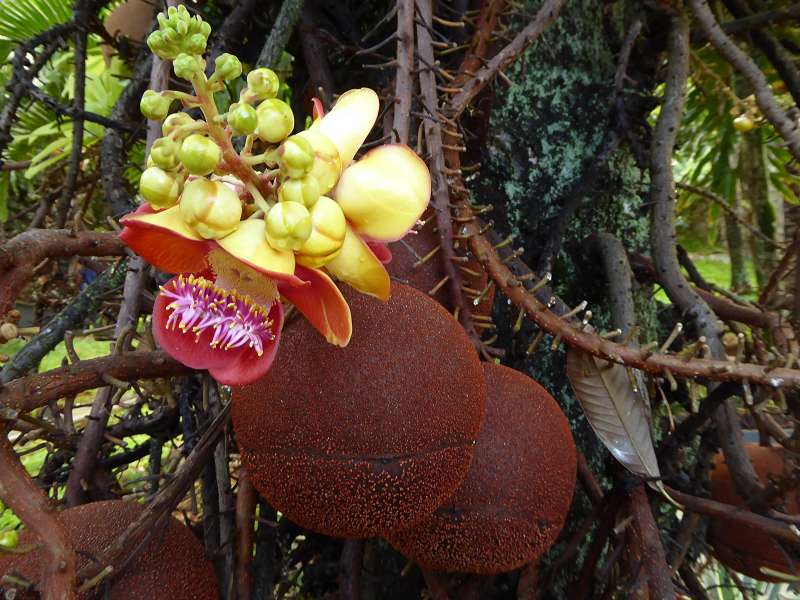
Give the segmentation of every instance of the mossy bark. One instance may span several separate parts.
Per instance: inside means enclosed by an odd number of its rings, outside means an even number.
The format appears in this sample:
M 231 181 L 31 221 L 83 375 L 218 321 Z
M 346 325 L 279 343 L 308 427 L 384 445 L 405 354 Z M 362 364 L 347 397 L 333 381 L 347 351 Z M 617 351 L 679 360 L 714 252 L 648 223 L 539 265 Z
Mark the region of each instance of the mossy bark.
M 609 129 L 614 123 L 613 94 L 616 56 L 638 3 L 621 1 L 611 6 L 592 0 L 571 0 L 545 35 L 506 73 L 511 85 L 497 82 L 481 175 L 472 183 L 473 201 L 495 205 L 493 218 L 502 232 L 515 234 L 514 245 L 525 247 L 524 260 L 535 267 L 545 242 L 570 194 L 600 151 Z M 620 238 L 628 251 L 649 253 L 648 173 L 639 166 L 625 143 L 608 160 L 596 181 L 591 181 L 582 204 L 567 225 L 553 271 L 555 292 L 572 305 L 588 299 L 597 330 L 608 328 L 608 289 L 599 259 L 587 241 L 594 231 L 606 231 Z M 526 322 L 519 334 L 500 340 L 506 351 L 505 362 L 537 379 L 560 403 L 569 420 L 576 443 L 589 460 L 596 473 L 610 473 L 615 467 L 589 426 L 564 374 L 565 349 L 550 350 L 551 339 L 547 337 L 531 355 L 525 353 L 537 329 Z M 656 309 L 651 290 L 633 286 L 642 339 L 655 339 Z M 494 311 L 501 330 L 509 330 L 517 314 L 500 298 Z M 548 597 L 560 597 L 572 569 L 548 593 Z M 586 510 L 587 502 L 579 490 L 574 509 L 578 514 Z M 637 85 L 649 86 L 638 75 L 644 71 L 632 64 L 637 71 Z M 634 52 L 633 61 L 648 60 Z M 529 10 L 534 11 L 539 3 L 530 3 Z
M 739 169 L 741 174 L 740 189 L 743 202 L 749 204 L 753 217 L 753 225 L 770 240 L 775 238 L 775 211 L 769 199 L 769 184 L 763 149 L 761 127 L 751 132 L 742 134 L 739 153 Z M 750 235 L 750 243 L 758 286 L 760 289 L 764 286 L 775 264 L 775 247 L 762 240 Z

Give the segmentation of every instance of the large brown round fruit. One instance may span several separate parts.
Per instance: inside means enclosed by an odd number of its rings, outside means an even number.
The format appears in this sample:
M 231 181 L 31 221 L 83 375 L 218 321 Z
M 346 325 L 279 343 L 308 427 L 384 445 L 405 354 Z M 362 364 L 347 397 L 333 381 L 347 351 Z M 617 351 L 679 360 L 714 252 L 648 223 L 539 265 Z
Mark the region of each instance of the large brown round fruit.
M 189 529 L 175 519 L 169 518 L 164 526 L 153 534 L 138 556 L 120 576 L 110 582 L 107 596 L 102 595 L 106 589 L 100 585 L 101 597 L 111 600 L 150 600 L 156 598 L 168 598 L 172 600 L 216 600 L 218 595 L 216 578 L 212 564 L 206 559 L 202 546 Z M 81 569 L 122 534 L 128 526 L 138 518 L 145 509 L 141 504 L 120 500 L 111 500 L 92 503 L 68 509 L 58 514 L 58 519 L 65 529 L 67 539 L 76 553 L 77 570 Z M 32 533 L 25 531 L 20 537 L 18 548 L 34 547 L 29 553 L 9 556 L 0 563 L 0 576 L 16 571 L 30 581 L 37 581 L 46 563 L 45 553 Z M 88 599 L 92 595 L 87 593 L 79 597 Z
M 779 578 L 761 572 L 762 567 L 785 573 L 792 574 L 792 567 L 788 565 L 784 554 L 777 542 L 767 535 L 717 517 L 710 522 L 709 539 L 715 558 L 731 569 L 758 580 L 769 581 L 783 581 Z M 780 476 L 784 471 L 784 447 L 763 447 L 756 444 L 748 444 L 746 448 L 756 472 L 763 483 L 767 484 L 770 476 Z M 718 453 L 714 460 L 714 469 L 711 475 L 711 496 L 715 501 L 743 507 L 745 503 L 737 493 L 722 453 Z M 800 513 L 797 498 L 797 490 L 791 490 L 786 496 L 777 500 L 775 507 L 794 515 Z
M 328 535 L 346 537 L 372 537 L 407 527 L 431 514 L 457 488 L 467 471 L 484 412 L 486 392 L 482 368 L 468 337 L 448 312 L 421 292 L 395 283 L 390 300 L 385 303 L 360 294 L 345 292 L 352 311 L 353 335 L 347 348 L 337 348 L 329 344 L 301 318 L 286 328 L 278 355 L 268 374 L 255 384 L 233 389 L 233 422 L 242 458 L 255 487 L 281 512 L 301 526 Z
M 537 382 L 516 371 L 499 365 L 484 363 L 488 391 L 486 415 L 468 475 L 455 494 L 428 519 L 414 527 L 388 536 L 388 540 L 402 553 L 423 567 L 434 570 L 479 573 L 494 573 L 510 571 L 536 559 L 554 543 L 565 521 L 574 491 L 576 471 L 576 451 L 567 421 L 556 402 Z

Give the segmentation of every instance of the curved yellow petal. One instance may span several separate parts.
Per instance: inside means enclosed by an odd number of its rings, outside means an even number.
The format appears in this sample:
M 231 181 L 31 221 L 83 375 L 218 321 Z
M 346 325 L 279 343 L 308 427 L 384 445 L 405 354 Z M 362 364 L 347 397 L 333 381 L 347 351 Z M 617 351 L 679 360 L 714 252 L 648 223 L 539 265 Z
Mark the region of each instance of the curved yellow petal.
M 355 232 L 352 227 L 348 224 L 343 245 L 338 255 L 325 265 L 326 269 L 337 278 L 363 293 L 374 296 L 384 301 L 388 300 L 390 293 L 390 278 L 383 265 L 359 236 Z
M 336 188 L 334 197 L 342 208 L 348 220 L 360 234 L 377 241 L 394 241 L 403 237 L 426 209 L 431 195 L 431 180 L 427 165 L 407 146 L 395 144 L 380 146 L 370 151 L 360 160 L 345 169 Z
M 329 113 L 313 123 L 309 130 L 321 132 L 326 135 L 337 148 L 342 166 L 346 166 L 351 161 L 371 130 L 377 118 L 379 110 L 379 102 L 377 94 L 369 88 L 359 88 L 348 91 L 340 96 Z
M 294 253 L 290 251 L 281 251 L 273 249 L 266 240 L 264 219 L 249 219 L 242 222 L 237 230 L 225 237 L 215 242 L 230 255 L 235 258 L 264 273 L 277 279 L 294 279 L 295 262 Z

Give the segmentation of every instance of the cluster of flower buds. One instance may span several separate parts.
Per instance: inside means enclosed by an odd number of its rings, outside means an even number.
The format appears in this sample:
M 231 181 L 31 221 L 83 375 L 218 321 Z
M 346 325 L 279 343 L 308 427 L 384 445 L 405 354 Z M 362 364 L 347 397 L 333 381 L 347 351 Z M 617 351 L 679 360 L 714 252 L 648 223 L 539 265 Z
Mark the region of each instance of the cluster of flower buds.
M 181 7 L 159 17 L 159 28 L 147 42 L 160 57 L 171 59 L 175 75 L 190 82 L 194 93 L 171 90 L 145 92 L 139 108 L 147 118 L 162 121 L 162 136 L 153 143 L 138 189 L 146 204 L 123 220 L 122 240 L 161 271 L 198 277 L 173 280 L 154 312 L 154 331 L 163 348 L 193 368 L 208 368 L 220 382 L 241 381 L 258 376 L 259 370 L 221 355 L 228 350 L 252 357 L 264 372 L 275 353 L 282 314 L 278 297 L 294 304 L 331 343 L 346 345 L 352 332 L 348 306 L 331 277 L 381 299 L 388 299 L 391 284 L 383 263 L 390 258 L 385 243 L 399 239 L 415 225 L 430 199 L 430 176 L 425 163 L 408 147 L 396 144 L 376 147 L 355 162 L 355 155 L 371 131 L 380 110 L 376 92 L 363 88 L 344 92 L 326 115 L 317 103 L 311 127 L 294 134 L 295 118 L 290 106 L 279 97 L 281 84 L 276 73 L 263 67 L 250 70 L 237 100 L 222 114 L 213 96 L 242 75 L 242 64 L 234 55 L 222 54 L 215 61 L 213 73 L 207 77 L 203 53 L 208 27 Z M 226 314 L 223 304 L 206 302 L 204 315 L 193 297 L 212 298 L 236 298 L 238 309 Z M 200 109 L 201 119 L 182 112 L 169 112 L 180 103 L 183 108 Z M 205 353 L 197 353 L 199 339 L 210 335 Z M 203 278 L 212 271 L 214 281 Z
M 760 112 L 756 103 L 755 95 L 751 95 L 741 100 L 739 104 L 731 108 L 730 113 L 734 118 L 733 125 L 736 130 L 742 133 L 746 133 L 751 131 L 756 128 L 761 120 Z

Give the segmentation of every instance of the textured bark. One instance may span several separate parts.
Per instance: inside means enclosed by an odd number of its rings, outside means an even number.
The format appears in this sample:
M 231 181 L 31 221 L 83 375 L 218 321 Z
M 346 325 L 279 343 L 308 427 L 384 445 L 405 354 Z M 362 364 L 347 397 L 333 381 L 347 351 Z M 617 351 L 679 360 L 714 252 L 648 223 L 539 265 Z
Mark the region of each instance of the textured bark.
M 749 284 L 746 263 L 746 253 L 747 249 L 739 223 L 731 215 L 726 214 L 724 218 L 726 239 L 727 247 L 730 261 L 731 287 L 734 292 L 739 293 L 745 291 L 750 287 Z M 739 210 L 739 203 L 737 198 L 733 208 L 738 214 Z
M 741 175 L 740 187 L 742 201 L 749 204 L 755 225 L 759 231 L 769 238 L 774 240 L 775 230 L 775 211 L 769 199 L 769 186 L 762 144 L 761 129 L 757 129 L 742 135 L 739 152 L 739 168 Z M 752 237 L 750 243 L 758 287 L 762 289 L 775 265 L 775 248 L 765 241 Z

